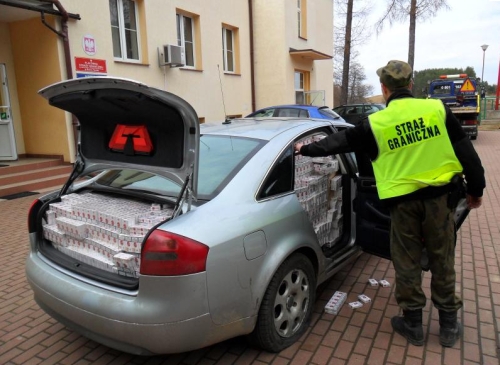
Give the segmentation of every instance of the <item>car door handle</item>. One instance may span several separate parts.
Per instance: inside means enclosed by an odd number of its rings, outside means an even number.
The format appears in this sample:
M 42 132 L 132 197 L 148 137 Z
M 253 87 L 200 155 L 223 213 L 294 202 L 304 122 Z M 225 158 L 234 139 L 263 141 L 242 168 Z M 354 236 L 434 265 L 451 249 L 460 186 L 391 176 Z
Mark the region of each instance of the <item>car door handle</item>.
M 377 209 L 371 204 L 369 202 L 365 202 L 365 204 L 369 211 L 382 220 L 386 221 L 388 224 L 391 221 L 390 216 L 387 215 L 383 213 Z
M 372 187 L 376 187 L 376 183 L 373 179 L 373 181 L 367 180 L 361 180 L 361 187 L 365 188 Z

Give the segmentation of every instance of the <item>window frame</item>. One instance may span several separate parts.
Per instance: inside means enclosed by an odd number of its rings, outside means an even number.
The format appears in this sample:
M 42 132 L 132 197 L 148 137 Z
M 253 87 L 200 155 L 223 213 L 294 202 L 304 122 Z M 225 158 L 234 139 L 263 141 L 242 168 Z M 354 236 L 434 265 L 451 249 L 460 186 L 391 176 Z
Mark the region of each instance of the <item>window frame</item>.
M 294 84 L 295 100 L 295 104 L 300 105 L 305 103 L 305 91 L 304 87 L 305 81 L 305 75 L 303 71 L 295 70 L 294 73 Z M 302 94 L 302 102 L 299 101 L 298 95 Z M 299 85 L 297 83 L 298 81 Z
M 224 25 L 222 27 L 222 39 L 223 61 L 223 71 L 227 73 L 236 73 L 236 68 L 235 45 L 235 34 L 234 30 Z M 231 32 L 231 43 L 232 49 L 229 51 L 227 48 L 227 32 Z M 231 58 L 232 70 L 229 69 L 228 60 L 228 53 L 231 52 Z
M 195 27 L 196 19 L 192 16 L 191 16 L 177 12 L 176 17 L 177 41 L 178 45 L 184 47 L 185 57 L 185 65 L 182 67 L 189 68 L 197 68 L 196 39 L 196 31 Z M 189 19 L 191 28 L 191 35 L 192 39 L 190 41 L 186 41 L 185 37 L 186 35 L 185 29 L 184 18 Z M 188 64 L 189 57 L 188 53 L 188 49 L 186 46 L 186 42 L 191 44 L 191 53 L 192 65 Z
M 274 162 L 272 166 L 266 174 L 262 182 L 258 191 L 257 198 L 259 202 L 273 199 L 277 198 L 294 193 L 295 166 L 293 144 L 289 144 L 288 146 L 284 148 Z M 281 191 L 267 195 L 264 195 L 264 191 L 271 178 L 275 172 L 279 165 L 283 159 L 290 159 L 290 175 L 289 188 L 285 191 Z M 279 177 L 283 177 L 283 173 L 278 173 L 277 176 Z
M 113 26 L 113 19 L 110 19 L 112 31 L 113 56 L 115 60 L 136 63 L 142 63 L 141 40 L 139 17 L 139 10 L 137 2 L 132 0 L 110 0 L 109 4 L 110 8 L 110 17 L 112 16 L 111 9 L 111 2 L 117 5 L 116 6 L 118 26 Z M 127 37 L 125 25 L 124 10 L 124 1 L 128 1 L 134 5 L 134 18 L 136 29 L 127 29 L 130 31 L 134 31 L 136 36 L 137 52 L 137 58 L 129 58 L 127 54 Z M 119 40 L 120 56 L 116 56 L 114 51 L 115 43 L 113 36 L 113 27 L 118 29 Z
M 298 31 L 298 37 L 301 37 L 302 25 L 302 2 L 301 0 L 297 0 L 297 13 Z
M 298 37 L 302 39 L 307 39 L 307 0 L 297 0 L 297 25 Z

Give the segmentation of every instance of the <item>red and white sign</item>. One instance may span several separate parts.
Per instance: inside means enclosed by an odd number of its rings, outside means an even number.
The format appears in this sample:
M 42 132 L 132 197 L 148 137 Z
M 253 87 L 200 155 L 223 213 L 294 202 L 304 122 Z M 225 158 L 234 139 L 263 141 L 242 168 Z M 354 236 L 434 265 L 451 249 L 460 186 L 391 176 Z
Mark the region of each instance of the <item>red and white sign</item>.
M 76 71 L 96 73 L 107 73 L 106 62 L 106 60 L 96 59 L 85 58 L 79 57 L 75 57 L 75 63 Z
M 85 35 L 83 38 L 82 43 L 83 49 L 86 54 L 91 55 L 91 56 L 96 54 L 97 50 L 96 49 L 96 42 L 93 36 L 91 35 Z

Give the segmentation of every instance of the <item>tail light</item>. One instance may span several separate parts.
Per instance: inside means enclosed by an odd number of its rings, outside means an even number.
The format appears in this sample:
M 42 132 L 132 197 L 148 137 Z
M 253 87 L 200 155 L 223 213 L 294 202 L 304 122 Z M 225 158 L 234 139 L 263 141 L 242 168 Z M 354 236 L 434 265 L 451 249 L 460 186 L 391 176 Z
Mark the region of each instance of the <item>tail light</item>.
M 209 250 L 208 246 L 194 240 L 178 235 L 172 233 L 159 230 L 155 230 L 149 236 L 144 244 L 141 255 L 140 273 L 144 275 L 168 276 L 185 275 L 206 271 L 206 262 Z
M 29 209 L 28 218 L 28 232 L 31 233 L 36 232 L 37 223 L 36 221 L 39 210 L 43 203 L 39 200 L 37 199 L 32 202 L 32 203 Z
M 475 125 L 477 124 L 477 120 L 475 119 L 471 120 L 463 120 L 463 125 Z

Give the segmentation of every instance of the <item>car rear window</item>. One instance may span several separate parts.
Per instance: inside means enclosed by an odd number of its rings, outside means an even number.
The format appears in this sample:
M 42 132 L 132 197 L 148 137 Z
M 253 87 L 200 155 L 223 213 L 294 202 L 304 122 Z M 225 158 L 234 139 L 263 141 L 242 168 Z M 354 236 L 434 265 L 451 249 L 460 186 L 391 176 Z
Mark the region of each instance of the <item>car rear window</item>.
M 262 140 L 229 136 L 201 135 L 200 140 L 198 195 L 199 199 L 209 200 L 216 196 L 253 155 L 266 143 Z M 155 194 L 170 196 L 176 196 L 180 193 L 181 187 L 167 178 L 150 173 L 127 169 L 121 170 L 108 170 L 102 173 L 96 180 L 97 184 L 113 188 L 128 190 L 146 191 Z
M 200 139 L 200 153 L 199 174 L 198 191 L 200 198 L 210 199 L 216 196 L 223 188 L 234 176 L 266 142 L 262 140 L 229 136 L 203 135 Z
M 329 119 L 336 119 L 340 118 L 339 114 L 338 114 L 334 111 L 328 108 L 321 108 L 320 110 L 319 108 L 319 113 L 325 116 Z

